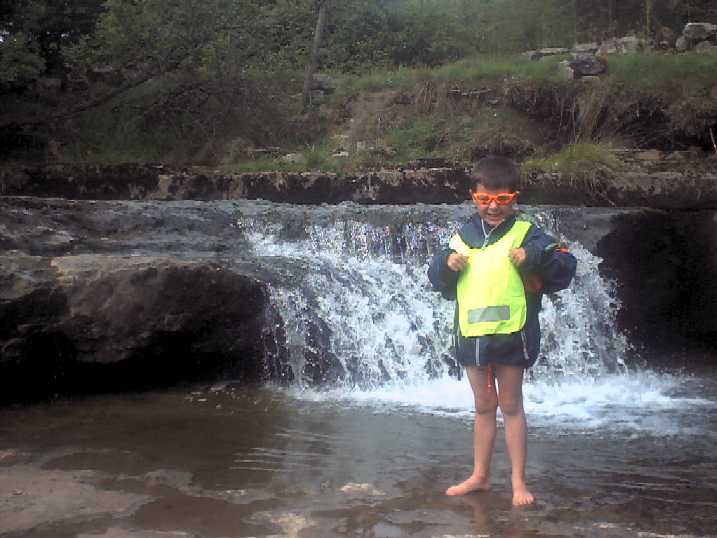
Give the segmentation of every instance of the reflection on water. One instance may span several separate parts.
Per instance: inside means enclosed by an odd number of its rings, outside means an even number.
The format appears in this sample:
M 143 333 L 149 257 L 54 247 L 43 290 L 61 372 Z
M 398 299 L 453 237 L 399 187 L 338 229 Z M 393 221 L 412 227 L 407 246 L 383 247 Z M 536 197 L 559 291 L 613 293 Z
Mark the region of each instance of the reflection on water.
M 692 395 L 699 407 L 666 406 L 652 414 L 674 423 L 674 435 L 616 425 L 574 427 L 581 419 L 553 416 L 551 424 L 539 424 L 531 431 L 529 477 L 540 502 L 528 510 L 510 509 L 509 464 L 501 441 L 494 462 L 494 490 L 457 499 L 443 496 L 445 487 L 470 472 L 471 435 L 467 413 L 375 401 L 328 395 L 299 398 L 278 390 L 217 387 L 213 390 L 156 393 L 140 396 L 121 396 L 0 411 L 0 453 L 25 454 L 20 461 L 0 461 L 5 470 L 35 469 L 39 472 L 70 472 L 101 489 L 148 497 L 133 513 L 49 521 L 33 530 L 16 528 L 2 538 L 103 534 L 108 529 L 122 528 L 123 536 L 144 536 L 140 531 L 184 532 L 183 536 L 404 536 L 427 537 L 468 536 L 707 536 L 717 527 L 717 464 L 712 456 L 717 427 L 714 404 L 707 405 L 716 383 L 700 380 L 706 391 Z M 0 535 L 10 520 L 0 504 Z M 554 427 L 563 420 L 566 428 Z

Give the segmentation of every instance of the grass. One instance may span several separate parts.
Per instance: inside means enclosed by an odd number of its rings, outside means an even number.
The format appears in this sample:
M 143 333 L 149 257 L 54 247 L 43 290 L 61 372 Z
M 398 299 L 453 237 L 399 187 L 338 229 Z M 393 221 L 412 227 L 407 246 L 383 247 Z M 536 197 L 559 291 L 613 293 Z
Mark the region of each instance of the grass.
M 327 137 L 317 144 L 296 151 L 292 163 L 281 157 L 241 161 L 224 167 L 225 171 L 234 173 L 245 172 L 276 171 L 293 172 L 315 170 L 345 174 L 377 169 L 397 167 L 418 159 L 429 158 L 442 159 L 466 165 L 478 155 L 500 152 L 508 144 L 530 145 L 525 136 L 531 128 L 524 116 L 507 108 L 481 108 L 473 114 L 456 117 L 436 112 L 428 114 L 411 114 L 392 127 L 383 130 L 379 129 L 364 133 L 363 149 L 348 141 Z M 333 157 L 340 150 L 349 152 L 349 157 Z
M 546 156 L 529 158 L 522 164 L 523 172 L 528 176 L 543 172 L 560 174 L 563 178 L 578 181 L 587 181 L 592 184 L 600 173 L 608 172 L 613 173 L 619 171 L 622 167 L 622 163 L 607 144 L 591 142 L 581 142 L 566 146 L 558 152 Z
M 516 83 L 551 84 L 561 83 L 557 65 L 566 58 L 562 56 L 547 57 L 537 61 L 532 61 L 522 56 L 477 56 L 435 68 L 405 68 L 394 70 L 379 70 L 361 75 L 349 75 L 339 76 L 339 85 L 334 100 L 341 103 L 363 92 L 391 89 L 412 91 L 418 84 L 430 81 L 466 86 L 489 86 L 509 80 Z M 670 100 L 681 96 L 702 94 L 717 84 L 717 56 L 693 53 L 674 55 L 653 53 L 645 54 L 611 55 L 609 59 L 609 74 L 605 79 L 618 90 L 622 88 L 643 92 L 653 93 L 657 96 Z
M 540 61 L 532 61 L 522 56 L 474 56 L 473 57 L 435 68 L 402 68 L 395 70 L 377 70 L 363 75 L 344 75 L 339 77 L 339 86 L 334 98 L 338 102 L 343 102 L 363 92 L 391 89 L 410 91 L 418 84 L 430 81 L 466 85 L 487 85 L 497 83 L 509 78 L 527 82 L 559 82 L 557 66 L 565 58 L 560 56 L 545 58 Z
M 672 100 L 676 97 L 701 94 L 710 89 L 717 83 L 717 56 L 693 53 L 688 53 L 679 55 L 653 54 L 615 55 L 609 57 L 609 81 L 620 86 L 641 92 L 652 93 L 658 96 Z

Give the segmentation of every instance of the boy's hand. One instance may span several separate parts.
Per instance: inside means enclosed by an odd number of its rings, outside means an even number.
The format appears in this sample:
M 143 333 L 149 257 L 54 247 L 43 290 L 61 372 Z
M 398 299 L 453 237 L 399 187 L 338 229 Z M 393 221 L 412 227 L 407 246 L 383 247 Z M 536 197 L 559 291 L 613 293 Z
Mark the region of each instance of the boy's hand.
M 447 259 L 447 264 L 450 270 L 455 272 L 459 272 L 463 271 L 466 267 L 468 262 L 468 257 L 464 255 L 457 253 L 451 253 Z
M 509 252 L 509 257 L 511 261 L 515 267 L 520 267 L 525 263 L 527 256 L 526 252 L 524 248 L 519 248 L 515 249 L 511 249 L 510 254 Z

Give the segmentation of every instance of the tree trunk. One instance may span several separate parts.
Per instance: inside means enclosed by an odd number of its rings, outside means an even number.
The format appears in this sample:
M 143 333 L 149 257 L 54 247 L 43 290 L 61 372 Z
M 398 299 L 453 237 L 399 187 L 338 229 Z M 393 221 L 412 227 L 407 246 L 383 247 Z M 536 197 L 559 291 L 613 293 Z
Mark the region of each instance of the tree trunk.
M 313 76 L 317 69 L 320 48 L 323 38 L 324 30 L 326 23 L 329 0 L 321 0 L 314 36 L 313 44 L 309 61 L 305 74 L 302 97 L 303 109 L 305 112 L 311 104 L 311 93 Z
M 645 39 L 650 40 L 652 36 L 652 29 L 653 7 L 653 0 L 645 0 Z

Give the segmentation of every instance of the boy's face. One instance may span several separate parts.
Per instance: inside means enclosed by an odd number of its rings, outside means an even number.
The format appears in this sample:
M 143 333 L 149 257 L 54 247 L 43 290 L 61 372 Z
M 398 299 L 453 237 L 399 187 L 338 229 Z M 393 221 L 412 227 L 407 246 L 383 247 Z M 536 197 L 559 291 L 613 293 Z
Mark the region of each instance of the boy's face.
M 508 187 L 504 188 L 490 189 L 481 184 L 475 186 L 476 191 L 471 191 L 473 201 L 481 218 L 489 225 L 494 227 L 500 224 L 515 213 L 516 209 L 515 205 L 517 201 L 518 192 L 511 191 Z M 498 196 L 508 194 L 515 195 L 511 198 L 504 196 Z M 489 195 L 488 197 L 480 196 L 485 194 Z M 508 203 L 501 203 L 508 200 Z

